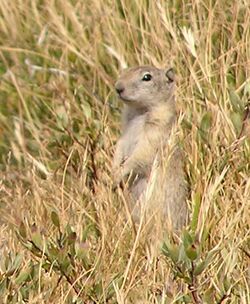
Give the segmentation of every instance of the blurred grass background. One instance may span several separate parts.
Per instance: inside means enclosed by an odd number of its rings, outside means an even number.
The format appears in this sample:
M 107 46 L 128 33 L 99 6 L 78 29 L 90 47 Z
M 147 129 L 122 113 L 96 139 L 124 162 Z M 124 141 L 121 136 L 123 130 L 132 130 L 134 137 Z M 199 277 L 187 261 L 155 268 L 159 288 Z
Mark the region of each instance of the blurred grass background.
M 0 298 L 3 303 L 250 303 L 249 277 L 250 165 L 249 118 L 246 111 L 250 96 L 250 1 L 203 0 L 136 1 L 40 0 L 0 0 L 0 224 Z M 197 277 L 192 277 L 193 262 L 188 261 L 187 277 L 179 278 L 174 266 L 150 240 L 150 232 L 144 227 L 137 232 L 132 229 L 122 197 L 112 192 L 111 165 L 114 146 L 118 137 L 121 106 L 114 93 L 113 85 L 123 67 L 150 64 L 160 67 L 173 66 L 177 72 L 177 103 L 181 114 L 180 139 L 185 151 L 185 165 L 190 188 L 189 207 L 192 221 L 190 229 L 198 255 L 197 262 L 216 248 L 216 254 Z

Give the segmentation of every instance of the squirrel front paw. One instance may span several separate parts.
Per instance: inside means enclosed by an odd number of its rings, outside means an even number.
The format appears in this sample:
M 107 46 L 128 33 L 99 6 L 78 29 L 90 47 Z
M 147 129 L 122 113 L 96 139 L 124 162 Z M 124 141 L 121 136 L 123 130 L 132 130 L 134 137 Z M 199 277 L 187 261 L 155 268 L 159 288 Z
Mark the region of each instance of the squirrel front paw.
M 117 189 L 115 188 L 119 187 L 123 189 L 125 184 L 127 183 L 129 178 L 130 172 L 127 172 L 129 171 L 125 169 L 127 168 L 122 165 L 120 165 L 120 166 L 113 169 L 113 189 Z

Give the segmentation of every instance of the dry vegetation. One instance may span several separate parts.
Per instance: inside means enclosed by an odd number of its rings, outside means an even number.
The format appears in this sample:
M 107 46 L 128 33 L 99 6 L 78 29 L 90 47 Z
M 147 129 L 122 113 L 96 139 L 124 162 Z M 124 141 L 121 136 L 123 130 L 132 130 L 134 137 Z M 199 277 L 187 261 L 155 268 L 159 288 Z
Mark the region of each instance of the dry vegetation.
M 249 273 L 250 167 L 249 117 L 246 110 L 250 95 L 250 10 L 249 1 L 204 0 L 136 1 L 41 0 L 0 0 L 0 169 L 0 303 L 7 303 L 250 303 Z M 138 228 L 132 228 L 122 195 L 112 191 L 110 168 L 114 145 L 119 135 L 120 105 L 114 93 L 113 84 L 121 69 L 127 66 L 149 63 L 159 67 L 174 65 L 178 75 L 177 99 L 181 115 L 179 138 L 186 155 L 186 170 L 190 188 L 189 202 L 191 223 L 181 238 L 169 236 L 162 250 L 155 242 L 151 242 L 150 224 L 144 223 Z

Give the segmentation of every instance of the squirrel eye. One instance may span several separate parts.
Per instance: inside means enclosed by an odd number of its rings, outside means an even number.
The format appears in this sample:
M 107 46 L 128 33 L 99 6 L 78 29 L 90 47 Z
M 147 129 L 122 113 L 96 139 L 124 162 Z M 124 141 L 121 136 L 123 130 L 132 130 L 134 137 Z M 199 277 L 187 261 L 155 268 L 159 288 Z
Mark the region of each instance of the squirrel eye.
M 146 75 L 145 73 L 142 79 L 144 81 L 150 81 L 152 79 L 152 75 L 150 73 L 146 73 Z

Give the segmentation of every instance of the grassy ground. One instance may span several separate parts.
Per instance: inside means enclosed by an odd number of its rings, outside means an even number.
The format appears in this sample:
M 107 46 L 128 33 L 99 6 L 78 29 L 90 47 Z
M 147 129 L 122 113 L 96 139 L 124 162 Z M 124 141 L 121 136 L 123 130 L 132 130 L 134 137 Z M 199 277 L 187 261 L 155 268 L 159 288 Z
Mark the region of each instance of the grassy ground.
M 245 108 L 250 99 L 250 9 L 248 1 L 205 0 L 135 1 L 60 0 L 56 1 L 0 0 L 0 213 L 0 303 L 148 303 L 250 303 L 249 270 L 250 143 L 248 138 L 250 127 Z M 185 151 L 185 165 L 190 188 L 189 202 L 191 223 L 181 240 L 169 235 L 163 251 L 152 242 L 147 223 L 135 229 L 131 226 L 125 203 L 121 195 L 113 192 L 110 170 L 114 145 L 119 135 L 120 106 L 114 93 L 113 84 L 122 68 L 139 64 L 152 64 L 158 67 L 174 66 L 178 74 L 177 99 L 182 117 L 180 127 L 180 140 Z

